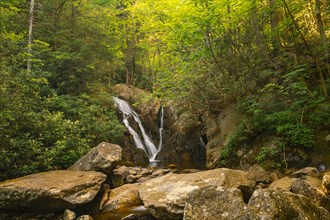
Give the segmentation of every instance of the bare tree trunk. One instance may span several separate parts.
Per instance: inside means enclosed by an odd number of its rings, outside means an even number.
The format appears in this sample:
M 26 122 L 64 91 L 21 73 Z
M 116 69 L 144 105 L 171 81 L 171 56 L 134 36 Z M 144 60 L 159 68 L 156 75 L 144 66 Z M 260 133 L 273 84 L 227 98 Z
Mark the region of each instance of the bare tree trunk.
M 253 0 L 252 4 L 253 4 L 251 9 L 252 17 L 252 24 L 255 34 L 256 43 L 261 54 L 268 60 L 267 58 L 268 58 L 267 50 L 264 44 L 261 34 L 260 26 L 257 19 L 257 5 L 256 0 Z
M 277 10 L 276 0 L 269 0 L 270 16 L 270 22 L 272 34 L 271 41 L 273 48 L 274 52 L 278 52 L 280 49 L 280 41 L 278 32 L 277 27 L 278 29 L 278 24 L 279 20 Z
M 33 20 L 34 4 L 34 0 L 30 0 L 30 14 L 29 23 L 28 40 L 28 51 L 27 68 L 27 72 L 30 72 L 31 68 L 31 64 L 32 48 L 32 43 L 33 39 L 32 34 L 33 24 Z
M 325 44 L 326 42 L 326 37 L 325 33 L 324 26 L 321 15 L 320 2 L 320 0 L 316 0 L 315 6 L 316 12 L 317 24 L 319 33 L 322 40 L 322 43 Z

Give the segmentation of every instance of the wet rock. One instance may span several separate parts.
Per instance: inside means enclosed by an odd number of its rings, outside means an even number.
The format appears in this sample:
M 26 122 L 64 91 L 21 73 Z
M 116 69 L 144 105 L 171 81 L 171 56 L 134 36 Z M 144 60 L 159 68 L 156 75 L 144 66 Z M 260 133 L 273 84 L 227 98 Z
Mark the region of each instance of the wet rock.
M 74 208 L 83 205 L 92 201 L 100 189 L 102 183 L 106 180 L 106 176 L 102 173 L 90 171 L 88 172 L 61 170 L 56 171 L 52 171 L 30 175 L 7 181 L 0 183 L 0 209 L 15 210 L 25 210 L 31 212 L 42 212 L 44 213 L 63 210 L 67 208 Z
M 328 211 L 323 208 L 319 207 L 313 203 L 310 199 L 304 196 L 280 190 L 268 189 L 257 189 L 253 194 L 248 204 L 249 212 L 252 219 L 310 219 L 330 219 L 330 215 Z
M 139 185 L 140 184 L 127 184 L 120 187 L 111 190 L 110 193 L 109 197 L 106 202 L 105 202 L 101 208 L 101 212 L 106 213 L 104 212 L 109 212 L 121 209 L 128 208 L 142 204 L 142 202 L 140 198 L 138 189 Z
M 64 212 L 63 216 L 63 220 L 74 220 L 76 219 L 76 215 L 75 212 L 72 211 L 68 209 L 67 208 Z
M 241 189 L 243 193 L 243 197 L 248 200 L 254 189 L 255 183 L 253 179 L 249 176 L 247 172 L 222 168 L 190 174 L 176 174 L 170 173 L 164 176 L 153 179 L 143 183 L 139 188 L 139 193 L 144 205 L 147 209 L 154 217 L 162 219 L 182 219 L 183 215 L 183 211 L 188 194 L 194 190 L 211 185 L 229 187 L 235 187 Z
M 184 218 L 182 219 L 189 220 L 202 219 L 215 220 L 219 220 L 248 219 L 248 213 L 245 208 L 245 204 L 243 200 L 242 194 L 240 190 L 236 188 L 228 188 L 220 186 L 209 186 L 204 188 L 195 190 L 191 192 L 186 200 L 186 204 L 184 210 Z
M 172 103 L 164 101 L 163 103 L 156 99 L 147 91 L 125 84 L 119 84 L 114 86 L 115 91 L 118 95 L 120 97 L 128 101 L 132 106 L 133 104 L 136 111 L 137 111 L 142 122 L 152 140 L 156 143 L 159 141 L 159 118 L 161 105 L 164 105 L 164 111 L 163 120 L 164 128 L 162 133 L 163 135 L 163 145 L 162 149 L 167 149 L 160 151 L 157 155 L 157 159 L 160 159 L 164 164 L 186 162 L 198 162 L 205 163 L 205 147 L 202 147 L 200 143 L 201 131 L 202 126 L 197 117 L 186 112 L 180 115 L 171 107 Z M 128 157 L 122 165 L 134 166 L 139 165 L 135 163 L 131 164 L 125 163 L 130 161 Z M 123 146 L 130 145 L 134 147 L 134 142 L 132 138 L 127 141 L 131 144 L 123 144 Z M 128 153 L 130 148 L 125 148 Z M 130 153 L 129 154 L 134 156 L 134 154 Z
M 118 145 L 102 142 L 88 153 L 77 161 L 76 163 L 69 168 L 69 170 L 82 171 L 98 171 L 106 173 L 110 173 L 118 164 L 120 161 L 122 157 L 122 148 Z

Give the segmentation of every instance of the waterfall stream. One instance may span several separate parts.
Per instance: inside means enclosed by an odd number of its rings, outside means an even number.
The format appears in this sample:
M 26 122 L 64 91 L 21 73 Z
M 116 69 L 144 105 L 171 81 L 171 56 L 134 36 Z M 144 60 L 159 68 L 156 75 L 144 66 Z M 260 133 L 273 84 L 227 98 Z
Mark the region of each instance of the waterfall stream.
M 158 152 L 161 151 L 162 147 L 162 133 L 164 125 L 164 108 L 165 107 L 161 106 L 160 113 L 160 118 L 159 131 L 160 139 L 158 147 Z
M 160 142 L 158 148 L 155 146 L 151 139 L 146 133 L 142 123 L 138 115 L 129 104 L 125 101 L 116 97 L 115 96 L 114 100 L 117 107 L 123 114 L 123 122 L 124 124 L 128 129 L 131 135 L 132 134 L 136 147 L 144 150 L 149 159 L 150 162 L 154 162 L 156 157 L 162 146 L 162 132 L 161 134 L 163 127 L 163 113 L 164 111 L 162 107 L 161 118 L 161 125 L 159 129 L 160 135 Z M 133 117 L 135 121 L 138 125 L 143 138 L 143 142 L 141 139 L 139 135 L 130 125 L 128 119 L 131 117 Z

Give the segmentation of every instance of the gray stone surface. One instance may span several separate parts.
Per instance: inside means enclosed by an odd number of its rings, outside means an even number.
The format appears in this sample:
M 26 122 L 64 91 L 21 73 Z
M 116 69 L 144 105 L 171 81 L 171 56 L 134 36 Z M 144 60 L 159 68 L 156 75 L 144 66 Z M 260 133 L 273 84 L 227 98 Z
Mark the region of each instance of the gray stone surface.
M 217 169 L 188 174 L 168 174 L 161 177 L 150 180 L 141 184 L 139 188 L 139 193 L 144 205 L 153 216 L 162 219 L 182 219 L 183 215 L 183 211 L 188 194 L 194 190 L 199 189 L 202 187 L 213 185 L 215 186 L 234 187 L 241 189 L 246 194 L 252 193 L 255 186 L 255 181 L 249 176 L 248 172 L 223 168 Z
M 224 219 L 222 220 L 248 219 L 248 212 L 245 208 L 245 204 L 243 200 L 242 194 L 240 190 L 236 188 L 228 188 L 220 186 L 210 186 L 191 192 L 188 196 L 184 210 L 184 220 L 194 220 L 198 219 L 217 220 Z
M 70 167 L 69 170 L 84 171 L 98 171 L 106 173 L 110 173 L 119 163 L 122 158 L 122 148 L 118 145 L 103 142 L 89 152 L 84 156 L 78 160 L 75 164 Z
M 102 173 L 92 171 L 88 172 L 62 170 L 52 171 L 30 175 L 7 181 L 0 183 L 0 209 L 15 210 L 41 213 L 40 212 L 46 213 L 63 210 L 67 208 L 72 208 L 77 207 L 92 201 L 100 189 L 102 183 L 106 180 L 106 176 Z
M 299 220 L 308 219 L 323 220 L 330 219 L 330 215 L 328 211 L 323 208 L 319 207 L 313 203 L 310 199 L 302 195 L 295 194 L 290 192 L 280 190 L 268 189 L 259 189 L 254 192 L 248 204 L 250 215 L 254 217 L 251 219 L 295 219 Z

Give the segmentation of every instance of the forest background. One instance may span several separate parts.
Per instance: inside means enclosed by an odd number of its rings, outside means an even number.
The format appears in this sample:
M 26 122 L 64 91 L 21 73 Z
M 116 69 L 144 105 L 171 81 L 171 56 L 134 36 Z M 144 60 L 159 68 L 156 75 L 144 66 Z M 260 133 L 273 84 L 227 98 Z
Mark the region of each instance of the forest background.
M 125 130 L 116 115 L 112 99 L 114 84 L 127 83 L 152 92 L 153 96 L 163 100 L 172 100 L 179 110 L 199 115 L 206 111 L 219 112 L 226 106 L 235 103 L 247 115 L 235 136 L 222 153 L 224 158 L 229 157 L 237 145 L 263 131 L 272 132 L 281 138 L 283 148 L 293 148 L 301 150 L 301 154 L 307 154 L 315 148 L 315 135 L 317 130 L 330 130 L 330 113 L 329 98 L 330 82 L 329 49 L 330 23 L 329 0 L 158 0 L 0 0 L 0 169 L 0 180 L 46 170 L 67 168 L 90 149 L 101 141 L 118 142 Z M 259 157 L 260 162 L 276 153 L 266 151 Z

